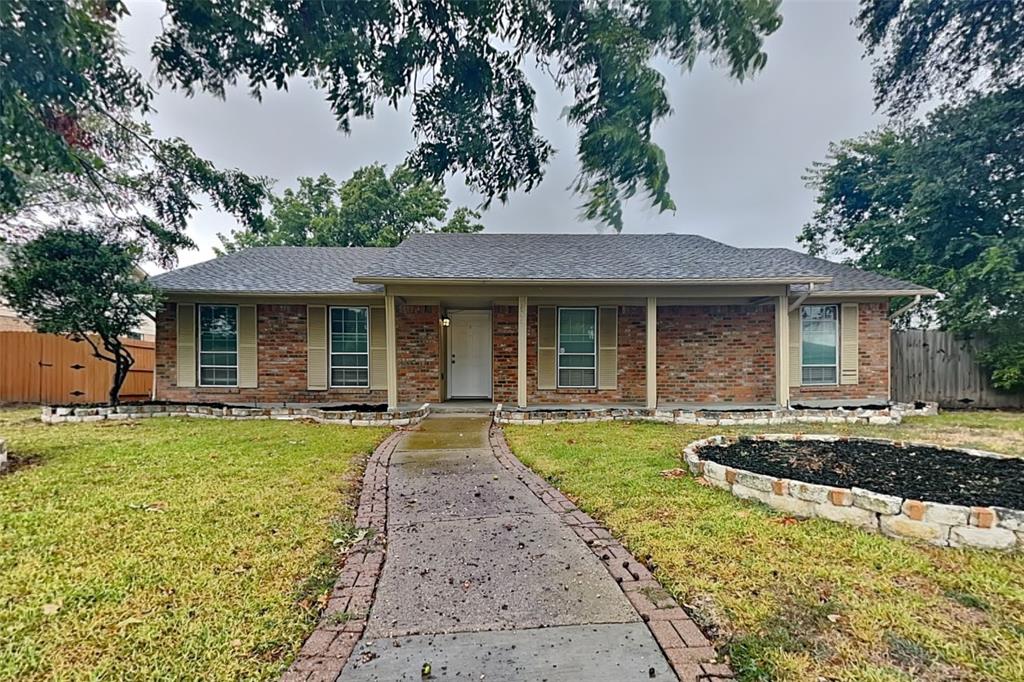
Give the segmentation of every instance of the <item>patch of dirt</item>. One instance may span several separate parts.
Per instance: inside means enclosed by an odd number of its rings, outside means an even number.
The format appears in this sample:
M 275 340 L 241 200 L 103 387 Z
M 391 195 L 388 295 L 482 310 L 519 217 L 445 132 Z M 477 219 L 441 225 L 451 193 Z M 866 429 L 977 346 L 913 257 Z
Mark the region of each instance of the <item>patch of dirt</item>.
M 1024 510 L 1024 460 L 979 457 L 935 447 L 901 447 L 852 439 L 838 442 L 809 441 L 759 441 L 743 440 L 725 447 L 706 447 L 701 454 L 720 464 L 766 475 L 843 488 L 858 487 L 891 495 L 948 504 L 1008 507 Z

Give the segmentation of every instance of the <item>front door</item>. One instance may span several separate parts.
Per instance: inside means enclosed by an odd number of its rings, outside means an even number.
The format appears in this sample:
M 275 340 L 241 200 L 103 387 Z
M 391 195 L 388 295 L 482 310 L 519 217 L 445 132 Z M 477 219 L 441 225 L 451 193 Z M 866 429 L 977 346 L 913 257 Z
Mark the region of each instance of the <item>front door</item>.
M 448 375 L 449 398 L 491 398 L 491 314 L 489 310 L 449 311 Z

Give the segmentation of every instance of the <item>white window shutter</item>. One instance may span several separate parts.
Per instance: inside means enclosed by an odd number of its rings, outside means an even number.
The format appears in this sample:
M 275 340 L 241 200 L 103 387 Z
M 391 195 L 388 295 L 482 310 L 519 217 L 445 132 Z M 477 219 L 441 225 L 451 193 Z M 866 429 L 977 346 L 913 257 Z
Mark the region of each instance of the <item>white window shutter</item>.
M 196 321 L 195 304 L 185 303 L 178 303 L 176 313 L 176 366 L 177 378 L 176 382 L 178 387 L 196 387 Z
M 258 387 L 257 316 L 257 305 L 238 305 L 238 387 L 243 388 L 254 388 Z
M 802 383 L 801 335 L 801 312 L 799 308 L 789 312 L 789 382 L 791 387 L 799 387 Z
M 598 389 L 614 390 L 617 385 L 617 306 L 605 306 L 599 308 L 598 335 L 599 354 L 598 361 Z
M 855 303 L 842 303 L 841 308 L 840 331 L 840 384 L 857 384 L 859 380 L 859 305 Z
M 554 390 L 557 386 L 557 309 L 552 306 L 539 306 L 537 310 L 538 320 L 538 335 L 537 388 L 541 390 Z
M 308 305 L 307 310 L 307 384 L 309 390 L 326 390 L 328 386 L 327 341 L 327 308 L 323 305 Z
M 386 311 L 384 307 L 370 307 L 369 313 L 369 388 L 375 390 L 387 390 L 387 354 Z

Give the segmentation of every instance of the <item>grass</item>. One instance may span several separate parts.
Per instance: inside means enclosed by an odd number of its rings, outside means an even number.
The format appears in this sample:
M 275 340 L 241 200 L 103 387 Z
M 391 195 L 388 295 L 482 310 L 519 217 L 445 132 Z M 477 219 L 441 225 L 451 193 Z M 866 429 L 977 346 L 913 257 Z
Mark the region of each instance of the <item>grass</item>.
M 36 410 L 0 411 L 0 430 L 17 462 L 13 472 L 0 476 L 0 679 L 273 679 L 286 667 L 315 623 L 321 599 L 330 586 L 341 551 L 353 535 L 351 505 L 364 457 L 386 433 L 382 430 L 287 422 L 170 419 L 47 426 L 35 419 Z
M 687 442 L 717 433 L 754 432 L 754 428 L 712 428 L 612 422 L 596 424 L 506 427 L 507 438 L 517 455 L 607 525 L 640 558 L 655 566 L 655 574 L 712 634 L 743 680 L 847 680 L 851 681 L 940 680 L 991 681 L 1024 680 L 1024 555 L 930 547 L 891 539 L 823 520 L 798 521 L 698 483 L 693 477 L 665 478 L 659 472 L 683 465 L 678 455 Z M 773 431 L 840 432 L 878 435 L 984 448 L 1024 456 L 1024 415 L 1007 413 L 951 413 L 932 418 L 915 418 L 897 427 L 833 427 L 827 424 L 769 428 Z

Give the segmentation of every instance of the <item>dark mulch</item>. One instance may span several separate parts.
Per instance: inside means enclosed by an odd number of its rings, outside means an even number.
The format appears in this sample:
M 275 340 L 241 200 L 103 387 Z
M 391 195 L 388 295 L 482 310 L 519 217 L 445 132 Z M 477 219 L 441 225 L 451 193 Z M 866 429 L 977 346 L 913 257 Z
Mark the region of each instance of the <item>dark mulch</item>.
M 936 447 L 902 447 L 854 440 L 831 443 L 819 441 L 742 441 L 725 447 L 708 447 L 700 455 L 720 464 L 771 476 L 843 488 L 856 487 L 907 498 L 971 506 L 1001 506 L 1024 510 L 1024 459 L 1002 459 L 979 457 Z
M 358 404 L 332 405 L 319 408 L 324 411 L 346 411 L 369 412 L 383 412 L 387 410 L 387 404 L 369 404 L 362 403 Z

